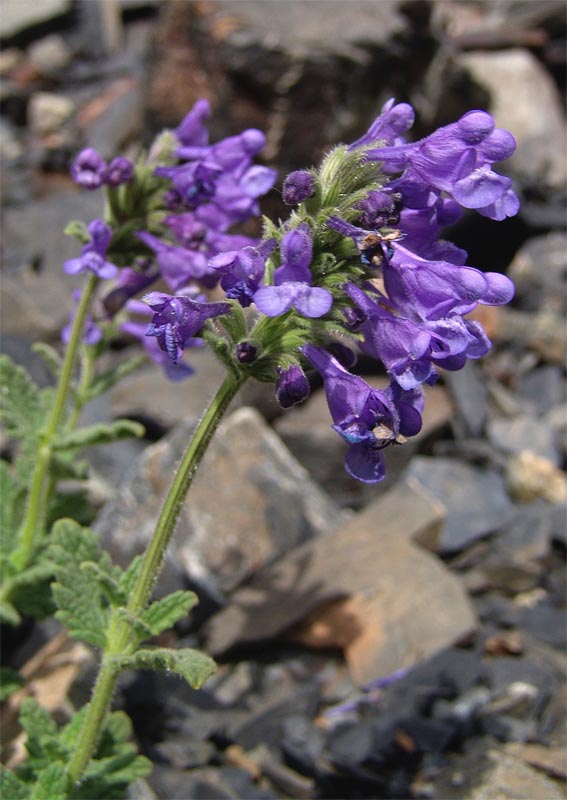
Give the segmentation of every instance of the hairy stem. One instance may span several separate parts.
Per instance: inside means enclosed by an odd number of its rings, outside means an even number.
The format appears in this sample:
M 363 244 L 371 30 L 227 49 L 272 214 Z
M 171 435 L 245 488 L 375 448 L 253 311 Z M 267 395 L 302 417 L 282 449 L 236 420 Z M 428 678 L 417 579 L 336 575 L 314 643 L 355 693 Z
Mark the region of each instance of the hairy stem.
M 26 568 L 33 556 L 38 540 L 41 535 L 47 495 L 48 471 L 52 455 L 53 442 L 63 420 L 67 406 L 68 394 L 86 322 L 99 279 L 91 273 L 82 294 L 73 322 L 70 337 L 66 351 L 53 405 L 45 428 L 42 434 L 30 487 L 25 515 L 20 531 L 18 548 L 13 556 L 14 563 L 20 571 Z
M 213 399 L 196 429 L 177 471 L 166 498 L 152 538 L 146 550 L 141 569 L 129 599 L 127 611 L 130 616 L 136 617 L 144 610 L 150 598 L 151 592 L 161 566 L 165 552 L 173 534 L 181 509 L 197 469 L 218 426 L 231 401 L 245 380 L 243 376 L 239 377 L 229 374 Z M 80 780 L 96 748 L 105 716 L 110 704 L 114 688 L 119 672 L 114 665 L 120 661 L 118 657 L 132 653 L 131 627 L 126 615 L 115 615 L 110 627 L 99 676 L 95 685 L 88 712 L 75 749 L 67 770 L 70 786 Z

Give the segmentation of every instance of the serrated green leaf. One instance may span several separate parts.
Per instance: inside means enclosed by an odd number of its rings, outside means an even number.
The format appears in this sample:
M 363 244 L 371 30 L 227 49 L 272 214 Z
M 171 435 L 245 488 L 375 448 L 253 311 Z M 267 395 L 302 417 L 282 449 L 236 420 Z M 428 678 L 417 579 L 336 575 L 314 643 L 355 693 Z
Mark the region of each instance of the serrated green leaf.
M 4 702 L 8 697 L 24 685 L 25 681 L 17 671 L 5 666 L 0 666 L 0 702 Z
M 216 664 L 211 658 L 200 652 L 189 648 L 174 650 L 167 648 L 139 649 L 135 654 L 119 659 L 121 669 L 149 669 L 157 671 L 172 672 L 181 676 L 195 689 L 200 688 L 204 683 L 216 670 Z
M 88 493 L 85 489 L 80 488 L 76 491 L 68 492 L 58 492 L 51 498 L 51 502 L 47 514 L 47 526 L 48 528 L 61 518 L 71 518 L 81 525 L 87 527 L 92 523 L 96 516 L 96 509 L 90 501 Z
M 108 555 L 100 553 L 98 539 L 95 534 L 79 525 L 72 519 L 62 519 L 53 526 L 52 541 L 48 550 L 49 556 L 54 565 L 56 581 L 52 586 L 53 596 L 58 609 L 55 615 L 68 629 L 71 636 L 99 647 L 104 647 L 109 614 L 109 606 L 96 578 L 81 569 L 81 564 L 85 562 L 94 562 L 99 564 L 103 570 L 109 567 Z
M 14 437 L 21 438 L 36 430 L 40 424 L 41 408 L 39 396 L 39 389 L 27 371 L 5 355 L 0 355 L 0 418 L 3 419 L 7 434 Z
M 79 711 L 75 713 L 67 724 L 60 729 L 58 737 L 59 742 L 64 749 L 70 752 L 75 748 L 78 736 L 80 733 L 86 716 L 88 712 L 88 705 L 84 705 Z
M 36 619 L 42 619 L 52 615 L 56 611 L 51 588 L 52 575 L 49 578 L 25 585 L 17 586 L 13 592 L 12 599 L 19 611 Z
M 11 583 L 14 588 L 37 584 L 40 582 L 51 579 L 54 573 L 54 565 L 46 559 L 46 560 L 35 565 L 28 567 L 25 571 L 18 573 L 11 579 Z
M 133 733 L 132 722 L 126 713 L 122 711 L 117 711 L 107 715 L 103 731 L 103 738 L 107 739 L 114 744 L 126 742 Z M 100 746 L 101 754 L 103 749 Z M 105 753 L 108 755 L 111 753 Z
M 20 713 L 20 722 L 30 739 L 34 739 L 55 738 L 57 734 L 57 728 L 56 724 L 47 711 L 41 707 L 35 699 L 31 698 L 25 698 L 22 703 Z
M 198 598 L 195 593 L 181 590 L 173 593 L 160 600 L 154 602 L 145 610 L 141 616 L 142 620 L 147 624 L 151 631 L 152 635 L 158 635 L 165 630 L 169 629 L 177 622 L 188 614 L 189 610 L 198 603 Z
M 82 244 L 90 243 L 91 238 L 86 225 L 82 220 L 70 220 L 64 230 L 64 235 L 76 237 Z
M 20 615 L 15 606 L 7 601 L 0 601 L 0 621 L 4 622 L 12 626 L 20 625 L 21 619 Z
M 123 604 L 128 600 L 120 588 L 119 583 L 109 572 L 101 568 L 99 564 L 91 561 L 86 561 L 81 564 L 80 569 L 94 578 L 112 605 L 118 606 Z
M 67 777 L 63 765 L 58 763 L 51 763 L 37 774 L 35 784 L 32 789 L 30 796 L 30 800 L 66 800 L 67 794 Z
M 31 349 L 41 357 L 45 365 L 53 377 L 57 379 L 61 371 L 63 361 L 59 353 L 51 346 L 43 342 L 37 342 L 33 344 Z
M 28 485 L 34 470 L 37 460 L 38 446 L 39 442 L 38 438 L 31 430 L 28 435 L 19 442 L 17 452 L 13 464 L 14 470 L 18 478 L 23 485 Z
M 143 562 L 143 556 L 138 554 L 132 561 L 126 570 L 122 574 L 119 579 L 119 585 L 121 590 L 128 599 L 133 589 L 136 581 L 139 575 Z
M 141 642 L 152 637 L 152 630 L 141 618 L 133 614 L 126 609 L 126 608 L 116 608 L 116 614 L 122 619 L 126 621 L 137 638 L 137 642 Z
M 17 479 L 11 467 L 4 460 L 0 460 L 0 546 L 3 554 L 10 554 L 15 546 L 23 509 L 23 501 L 25 494 L 25 489 Z
M 92 382 L 89 388 L 85 394 L 85 400 L 89 401 L 95 398 L 109 390 L 123 378 L 130 374 L 148 361 L 144 355 L 138 355 L 119 363 L 116 367 L 97 376 Z
M 10 771 L 0 764 L 0 797 L 4 800 L 28 800 L 30 793 L 30 787 L 21 781 Z
M 52 456 L 50 468 L 50 472 L 53 478 L 57 480 L 65 479 L 84 480 L 88 474 L 88 462 L 85 460 L 77 461 L 73 452 L 72 458 L 66 457 L 67 453 L 64 454 Z
M 145 434 L 145 426 L 131 420 L 121 419 L 109 424 L 103 423 L 97 423 L 90 426 L 81 428 L 62 435 L 54 443 L 54 450 L 80 449 L 90 446 L 114 442 L 124 438 L 141 437 Z

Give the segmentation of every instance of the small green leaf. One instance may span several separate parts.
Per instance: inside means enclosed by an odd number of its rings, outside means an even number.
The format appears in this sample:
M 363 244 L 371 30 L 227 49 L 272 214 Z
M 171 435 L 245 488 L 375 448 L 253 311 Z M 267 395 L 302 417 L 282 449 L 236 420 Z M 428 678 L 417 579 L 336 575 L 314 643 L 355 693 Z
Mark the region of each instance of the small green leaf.
M 30 800 L 66 800 L 67 794 L 67 777 L 63 765 L 58 763 L 52 763 L 38 773 L 30 795 Z
M 121 590 L 128 599 L 133 589 L 136 581 L 139 575 L 143 562 L 143 556 L 138 554 L 132 561 L 126 570 L 122 574 L 119 579 L 119 585 Z
M 92 760 L 85 772 L 85 780 L 96 777 L 102 777 L 105 783 L 118 784 L 126 784 L 130 783 L 138 778 L 146 777 L 152 770 L 152 765 L 148 758 L 138 755 L 134 752 L 130 752 L 102 759 Z
M 83 244 L 90 242 L 91 238 L 86 225 L 83 221 L 77 220 L 71 220 L 64 229 L 64 234 L 68 236 L 74 236 Z
M 85 480 L 88 474 L 88 462 L 85 460 L 77 461 L 73 452 L 72 458 L 66 457 L 68 453 L 63 453 L 65 454 L 52 456 L 50 468 L 50 473 L 52 477 L 58 480 L 70 479 L 75 480 Z
M 0 702 L 4 702 L 8 697 L 24 685 L 25 681 L 17 671 L 5 666 L 0 666 Z
M 0 418 L 3 419 L 7 435 L 21 438 L 36 430 L 40 424 L 41 408 L 39 397 L 39 389 L 26 370 L 18 365 L 6 355 L 0 355 Z
M 135 654 L 120 659 L 120 665 L 122 669 L 149 669 L 158 671 L 173 672 L 181 676 L 195 689 L 200 688 L 204 683 L 216 670 L 215 662 L 207 656 L 195 650 L 187 648 L 178 650 L 174 650 L 166 648 L 139 649 Z
M 133 614 L 126 609 L 126 608 L 116 608 L 117 615 L 128 623 L 138 642 L 141 642 L 152 637 L 152 630 L 141 618 Z
M 30 796 L 30 787 L 18 779 L 15 775 L 0 764 L 0 797 L 4 800 L 28 800 Z
M 138 355 L 121 362 L 114 368 L 97 376 L 92 382 L 85 395 L 85 400 L 89 401 L 108 391 L 123 378 L 137 369 L 148 361 L 144 355 Z
M 7 601 L 0 601 L 0 621 L 4 622 L 12 626 L 20 625 L 21 619 L 20 615 L 15 606 Z
M 81 569 L 81 564 L 85 562 L 95 562 L 104 570 L 110 572 L 109 558 L 100 552 L 97 536 L 70 519 L 62 519 L 53 526 L 52 541 L 48 551 L 49 556 L 54 565 L 56 581 L 52 586 L 53 596 L 58 609 L 55 615 L 68 629 L 73 638 L 81 639 L 99 647 L 104 647 L 106 640 L 106 631 L 109 614 L 109 607 L 105 596 L 101 590 L 97 578 Z
M 37 342 L 33 344 L 31 349 L 40 356 L 53 377 L 57 379 L 61 371 L 63 361 L 59 353 L 51 346 L 43 342 Z
M 98 423 L 72 431 L 59 437 L 54 444 L 55 450 L 78 449 L 90 446 L 113 442 L 121 439 L 135 437 L 142 437 L 145 432 L 144 426 L 131 420 L 121 419 L 109 424 Z
M 198 598 L 195 593 L 181 590 L 173 593 L 160 600 L 154 602 L 143 612 L 142 619 L 150 628 L 152 635 L 158 635 L 165 630 L 169 629 L 177 622 L 188 614 L 189 610 L 198 603 Z

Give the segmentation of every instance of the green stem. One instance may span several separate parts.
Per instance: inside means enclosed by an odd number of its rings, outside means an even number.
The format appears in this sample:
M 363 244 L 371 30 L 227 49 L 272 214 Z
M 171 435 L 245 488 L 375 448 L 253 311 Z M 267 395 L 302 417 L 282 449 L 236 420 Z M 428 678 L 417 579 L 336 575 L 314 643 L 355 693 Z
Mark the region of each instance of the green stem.
M 46 477 L 51 459 L 53 442 L 63 419 L 67 404 L 68 393 L 86 321 L 99 279 L 91 273 L 84 289 L 74 318 L 70 337 L 66 351 L 53 405 L 42 437 L 32 478 L 25 516 L 20 531 L 20 541 L 18 549 L 13 555 L 14 563 L 19 571 L 23 571 L 29 563 L 35 551 L 37 539 L 40 535 L 41 521 L 44 515 L 47 492 L 47 482 Z
M 196 471 L 219 424 L 230 403 L 245 380 L 244 376 L 236 377 L 230 373 L 213 399 L 199 424 L 185 453 L 163 505 L 154 533 L 145 553 L 141 569 L 127 604 L 127 612 L 132 616 L 138 616 L 146 607 L 168 545 L 174 532 L 178 517 Z M 109 631 L 99 676 L 95 685 L 88 712 L 74 752 L 67 769 L 70 786 L 76 784 L 81 778 L 97 746 L 103 721 L 110 704 L 116 680 L 120 670 L 116 667 L 120 656 L 129 654 L 132 650 L 130 625 L 125 616 L 114 615 Z
M 70 431 L 74 429 L 77 423 L 81 412 L 86 403 L 86 394 L 90 386 L 92 380 L 94 369 L 94 355 L 92 346 L 83 343 L 81 357 L 81 376 L 77 389 L 74 407 L 66 423 L 66 430 Z

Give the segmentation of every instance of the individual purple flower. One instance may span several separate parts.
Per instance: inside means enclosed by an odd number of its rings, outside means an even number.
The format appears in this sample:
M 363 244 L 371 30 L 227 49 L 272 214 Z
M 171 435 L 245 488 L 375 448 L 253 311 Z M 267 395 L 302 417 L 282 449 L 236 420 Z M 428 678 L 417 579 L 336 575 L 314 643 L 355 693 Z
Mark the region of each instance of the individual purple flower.
M 105 258 L 112 236 L 112 228 L 98 218 L 89 224 L 88 231 L 92 240 L 84 246 L 80 257 L 68 260 L 64 264 L 64 272 L 72 275 L 87 271 L 91 272 L 101 279 L 107 279 L 115 277 L 119 271 L 117 266 L 110 262 Z
M 380 161 L 387 171 L 405 171 L 401 182 L 429 185 L 452 196 L 462 207 L 474 209 L 491 219 L 501 220 L 518 212 L 519 202 L 511 187 L 512 183 L 510 179 L 491 170 L 491 164 L 509 158 L 515 150 L 516 144 L 513 136 L 507 131 L 495 128 L 494 119 L 486 112 L 477 110 L 468 112 L 455 123 L 440 128 L 424 139 L 415 143 L 381 147 L 366 151 L 367 158 Z
M 128 182 L 132 179 L 134 172 L 134 165 L 128 158 L 120 156 L 113 159 L 108 166 L 105 182 L 109 187 L 116 187 Z
M 312 286 L 312 276 L 309 267 L 311 263 L 313 246 L 310 228 L 303 224 L 284 235 L 280 247 L 283 264 L 274 272 L 274 285 L 263 286 L 255 293 L 253 299 L 257 308 L 267 316 L 274 317 L 285 313 L 293 307 L 302 315 L 309 318 L 318 318 L 329 312 L 332 306 L 333 300 L 331 293 L 324 288 Z
M 167 354 L 162 351 L 156 338 L 147 336 L 146 332 L 148 323 L 139 321 L 129 318 L 120 322 L 119 328 L 123 332 L 139 340 L 149 358 L 163 369 L 167 378 L 173 382 L 179 382 L 194 374 L 194 369 L 184 361 L 173 363 Z M 126 304 L 126 309 L 130 314 L 143 317 L 152 316 L 152 310 L 144 303 L 138 300 L 129 300 Z M 200 338 L 195 337 L 185 342 L 185 348 L 204 347 L 204 341 Z
M 364 135 L 349 146 L 349 150 L 365 147 L 379 142 L 390 145 L 403 144 L 405 140 L 400 136 L 412 127 L 415 116 L 413 108 L 407 103 L 395 104 L 395 100 L 392 98 L 385 103 L 380 114 Z
M 208 143 L 208 130 L 204 124 L 210 115 L 211 111 L 209 102 L 206 99 L 202 98 L 197 101 L 193 107 L 187 114 L 179 125 L 173 132 L 182 145 L 191 146 L 206 146 Z
M 304 402 L 310 394 L 310 386 L 306 376 L 299 364 L 292 364 L 286 368 L 278 367 L 275 393 L 277 401 L 282 408 L 286 409 L 294 405 Z
M 285 178 L 282 189 L 282 196 L 285 203 L 289 205 L 297 205 L 315 194 L 315 180 L 313 175 L 306 170 L 298 170 L 292 172 Z
M 79 152 L 71 167 L 71 176 L 76 184 L 88 190 L 94 190 L 99 188 L 105 183 L 108 169 L 106 162 L 100 154 L 94 148 L 86 148 Z
M 146 330 L 146 335 L 156 337 L 161 350 L 166 353 L 174 364 L 178 364 L 184 349 L 200 330 L 207 320 L 229 312 L 231 308 L 230 304 L 222 302 L 210 303 L 196 301 L 187 296 L 173 296 L 158 292 L 153 292 L 145 296 L 143 300 L 151 309 L 154 313 L 152 320 Z
M 92 345 L 98 343 L 102 337 L 102 332 L 98 326 L 94 323 L 90 314 L 87 318 L 84 326 L 82 339 L 85 344 Z M 82 292 L 79 288 L 72 293 L 74 308 L 70 316 L 69 323 L 63 327 L 61 334 L 61 338 L 64 343 L 68 344 L 70 340 L 73 324 L 79 302 L 81 297 Z
M 221 286 L 224 290 L 228 298 L 237 300 L 242 307 L 247 307 L 251 304 L 264 276 L 266 260 L 277 244 L 273 238 L 262 242 L 256 247 L 245 247 L 237 251 L 229 251 L 215 255 L 208 264 L 221 278 Z
M 173 291 L 177 291 L 183 287 L 192 280 L 206 282 L 210 274 L 207 254 L 199 250 L 180 247 L 170 244 L 145 231 L 140 231 L 135 235 L 149 248 L 154 251 L 161 274 L 167 284 Z
M 323 349 L 307 344 L 301 348 L 304 355 L 323 377 L 327 400 L 333 423 L 333 427 L 349 445 L 345 461 L 346 470 L 353 477 L 365 483 L 380 482 L 385 476 L 385 465 L 382 449 L 389 444 L 396 442 L 400 436 L 412 435 L 416 432 L 418 411 L 411 403 L 407 404 L 411 411 L 402 418 L 395 404 L 392 392 L 373 389 L 363 379 L 348 372 L 336 359 Z

